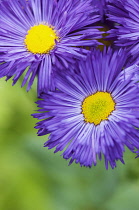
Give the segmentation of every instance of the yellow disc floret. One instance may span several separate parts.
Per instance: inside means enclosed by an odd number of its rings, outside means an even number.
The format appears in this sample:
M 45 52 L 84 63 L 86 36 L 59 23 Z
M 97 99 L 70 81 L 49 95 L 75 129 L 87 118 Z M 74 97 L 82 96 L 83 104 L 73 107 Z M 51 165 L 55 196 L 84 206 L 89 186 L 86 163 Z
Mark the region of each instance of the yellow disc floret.
M 111 114 L 111 112 L 115 110 L 115 103 L 110 93 L 106 92 L 96 92 L 96 93 L 85 98 L 82 104 L 82 114 L 84 115 L 84 119 L 86 122 L 93 123 L 96 125 L 100 124 L 102 120 L 107 120 L 109 115 Z
M 50 52 L 54 47 L 55 45 L 55 41 L 58 40 L 58 36 L 56 35 L 56 31 L 52 28 L 47 25 L 39 24 L 41 25 L 36 25 L 32 27 L 28 30 L 27 35 L 25 37 L 24 42 L 27 49 L 29 51 L 35 54 L 46 54 Z

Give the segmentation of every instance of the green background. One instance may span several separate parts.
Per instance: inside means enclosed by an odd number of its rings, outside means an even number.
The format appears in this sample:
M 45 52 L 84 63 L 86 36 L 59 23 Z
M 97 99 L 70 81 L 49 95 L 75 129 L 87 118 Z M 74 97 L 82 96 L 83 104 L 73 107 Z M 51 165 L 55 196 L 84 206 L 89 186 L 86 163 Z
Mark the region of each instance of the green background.
M 0 166 L 0 210 L 139 210 L 139 159 L 134 159 L 135 155 L 127 150 L 124 155 L 125 165 L 119 162 L 117 164 L 117 168 L 113 170 L 110 167 L 108 171 L 106 171 L 103 161 L 99 162 L 97 166 L 90 169 L 74 164 L 68 167 L 68 161 L 64 160 L 60 155 L 60 153 L 54 154 L 53 151 L 43 147 L 43 143 L 47 140 L 47 136 L 39 137 L 36 134 L 37 130 L 34 127 L 37 120 L 30 116 L 37 108 L 35 103 L 36 99 L 36 85 L 27 93 L 24 88 L 20 88 L 20 80 L 13 88 L 11 85 L 11 81 L 6 82 L 1 78 L 0 85 Z

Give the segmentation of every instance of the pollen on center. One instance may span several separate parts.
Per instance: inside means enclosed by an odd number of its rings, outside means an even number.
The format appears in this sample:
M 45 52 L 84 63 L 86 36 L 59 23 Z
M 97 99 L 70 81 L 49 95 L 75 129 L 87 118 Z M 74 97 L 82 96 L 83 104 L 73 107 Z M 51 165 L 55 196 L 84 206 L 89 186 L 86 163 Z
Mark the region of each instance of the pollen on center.
M 50 52 L 55 46 L 56 42 L 59 38 L 57 35 L 55 30 L 47 25 L 39 24 L 41 25 L 36 25 L 32 27 L 28 30 L 27 35 L 25 37 L 24 41 L 25 47 L 26 47 L 28 51 L 32 52 L 34 54 L 46 54 Z
M 96 125 L 100 124 L 102 120 L 107 120 L 109 116 L 115 109 L 115 103 L 110 93 L 106 92 L 96 92 L 96 93 L 85 98 L 82 104 L 82 114 L 84 115 L 84 119 L 86 122 L 93 123 Z

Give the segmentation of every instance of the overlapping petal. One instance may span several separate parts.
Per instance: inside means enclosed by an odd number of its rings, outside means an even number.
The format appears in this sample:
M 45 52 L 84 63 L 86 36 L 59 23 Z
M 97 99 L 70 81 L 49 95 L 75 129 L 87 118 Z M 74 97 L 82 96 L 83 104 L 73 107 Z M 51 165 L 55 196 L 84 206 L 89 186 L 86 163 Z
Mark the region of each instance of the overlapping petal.
M 139 8 L 139 1 L 137 0 L 115 0 L 117 1 L 113 1 L 111 5 L 108 6 L 109 11 L 108 12 L 108 19 L 116 23 L 115 29 L 113 29 L 109 31 L 110 35 L 110 37 L 116 37 L 115 45 L 128 48 L 129 54 L 130 63 L 133 63 L 138 62 L 139 50 L 139 12 L 138 14 Z

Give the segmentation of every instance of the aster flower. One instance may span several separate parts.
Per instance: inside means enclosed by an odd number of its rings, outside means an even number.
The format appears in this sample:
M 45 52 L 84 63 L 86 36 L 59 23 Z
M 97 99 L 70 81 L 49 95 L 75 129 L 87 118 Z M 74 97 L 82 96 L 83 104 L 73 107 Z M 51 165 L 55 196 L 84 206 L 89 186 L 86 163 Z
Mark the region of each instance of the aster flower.
M 53 78 L 53 66 L 59 68 L 64 65 L 68 69 L 69 63 L 73 62 L 72 58 L 76 58 L 81 59 L 85 58 L 86 49 L 80 49 L 79 46 L 95 46 L 99 43 L 94 39 L 100 38 L 100 32 L 94 27 L 85 27 L 99 20 L 99 15 L 96 14 L 96 10 L 91 5 L 89 0 L 67 0 L 63 1 L 49 0 L 9 0 L 10 1 L 3 0 L 0 6 L 0 53 L 2 53 L 0 60 L 3 65 L 0 65 L 0 77 L 6 76 L 7 80 L 13 76 L 13 83 L 14 85 L 26 69 L 26 72 L 22 85 L 23 87 L 28 81 L 27 91 L 31 88 L 36 74 L 38 77 L 38 96 L 42 92 L 44 92 L 48 89 L 54 89 Z
M 133 60 L 131 59 L 138 59 L 139 53 L 139 1 L 137 0 L 115 0 L 117 1 L 113 1 L 113 4 L 108 6 L 109 12 L 108 14 L 109 20 L 114 21 L 117 23 L 119 23 L 114 27 L 116 28 L 109 31 L 110 35 L 110 37 L 116 37 L 117 39 L 115 42 L 117 46 L 123 47 L 127 47 L 127 48 L 129 52 L 131 61 Z
M 42 100 L 39 100 L 37 103 L 40 108 L 39 112 L 32 115 L 40 120 L 37 124 L 38 134 L 40 136 L 45 135 L 50 133 L 48 140 L 44 145 L 50 149 L 56 147 L 55 152 L 65 150 L 62 155 L 66 159 L 70 159 L 69 165 L 74 161 L 82 166 L 90 167 L 97 164 L 97 159 L 101 160 L 104 155 L 106 170 L 109 164 L 112 168 L 116 167 L 116 161 L 119 160 L 124 164 L 123 157 L 124 147 L 127 146 L 134 153 L 135 148 L 139 149 L 139 132 L 136 128 L 139 124 L 139 106 L 138 87 L 132 79 L 132 74 L 125 79 L 122 69 L 125 64 L 126 54 L 123 50 L 114 51 L 110 48 L 107 50 L 105 48 L 103 52 L 98 51 L 94 51 L 88 56 L 86 61 L 81 61 L 77 63 L 75 69 L 78 74 L 73 72 L 68 72 L 63 75 L 58 72 L 56 79 L 56 84 L 57 90 L 53 92 L 49 92 L 41 96 Z

